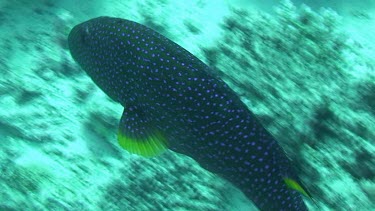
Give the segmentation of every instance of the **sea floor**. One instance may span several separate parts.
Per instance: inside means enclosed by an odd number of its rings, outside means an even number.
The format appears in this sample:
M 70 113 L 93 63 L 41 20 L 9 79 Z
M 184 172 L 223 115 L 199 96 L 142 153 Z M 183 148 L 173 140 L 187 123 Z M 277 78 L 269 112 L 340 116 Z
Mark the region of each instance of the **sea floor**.
M 130 154 L 117 145 L 117 127 L 123 108 L 108 98 L 73 61 L 68 50 L 67 37 L 71 28 L 81 22 L 97 16 L 113 16 L 130 19 L 152 27 L 184 47 L 213 68 L 237 93 L 285 149 L 316 202 L 306 199 L 310 210 L 375 210 L 375 62 L 374 58 L 375 4 L 372 0 L 353 5 L 346 3 L 305 2 L 312 7 L 301 6 L 301 2 L 251 1 L 208 1 L 197 0 L 189 1 L 153 0 L 131 1 L 85 1 L 79 4 L 73 0 L 58 1 L 46 0 L 2 0 L 0 7 L 0 109 L 0 210 L 236 210 L 257 210 L 240 191 L 215 175 L 204 170 L 191 158 L 169 151 L 159 157 L 148 159 Z

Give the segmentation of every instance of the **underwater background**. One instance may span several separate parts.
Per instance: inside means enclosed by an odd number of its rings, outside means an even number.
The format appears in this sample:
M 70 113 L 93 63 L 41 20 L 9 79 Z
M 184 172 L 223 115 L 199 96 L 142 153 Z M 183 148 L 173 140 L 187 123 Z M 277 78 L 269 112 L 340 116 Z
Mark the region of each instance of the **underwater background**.
M 67 43 L 67 37 L 72 27 L 79 23 L 98 16 L 113 16 L 132 20 L 151 27 L 184 47 L 214 69 L 220 75 L 279 142 L 298 171 L 299 176 L 316 201 L 304 199 L 310 210 L 375 210 L 375 0 L 349 1 L 298 0 L 290 1 L 264 0 L 198 0 L 184 1 L 162 0 L 109 0 L 105 1 L 49 0 L 0 0 L 0 138 L 0 210 L 218 210 L 237 211 L 257 210 L 239 190 L 217 176 L 203 169 L 192 158 L 169 151 L 155 158 L 148 159 L 130 154 L 118 145 L 116 136 L 118 124 L 123 108 L 106 96 L 71 58 Z

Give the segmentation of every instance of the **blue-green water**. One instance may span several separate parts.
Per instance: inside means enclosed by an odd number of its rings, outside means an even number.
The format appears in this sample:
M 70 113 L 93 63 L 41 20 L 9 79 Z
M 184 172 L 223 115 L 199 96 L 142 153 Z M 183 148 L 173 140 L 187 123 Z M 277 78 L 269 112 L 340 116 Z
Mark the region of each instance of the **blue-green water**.
M 275 137 L 286 152 L 316 202 L 304 199 L 310 210 L 375 210 L 375 63 L 374 58 L 375 2 L 370 0 L 353 3 L 349 1 L 299 1 L 280 3 L 276 1 L 213 0 L 175 1 L 168 0 L 122 1 L 52 1 L 0 0 L 0 55 L 0 134 L 1 138 L 0 163 L 0 210 L 235 210 L 257 210 L 237 188 L 202 168 L 193 159 L 169 151 L 158 157 L 149 159 L 130 154 L 118 146 L 116 137 L 118 123 L 123 108 L 109 99 L 72 60 L 67 44 L 67 36 L 73 26 L 91 18 L 104 15 L 125 18 L 150 26 L 187 49 L 210 66 L 228 83 Z

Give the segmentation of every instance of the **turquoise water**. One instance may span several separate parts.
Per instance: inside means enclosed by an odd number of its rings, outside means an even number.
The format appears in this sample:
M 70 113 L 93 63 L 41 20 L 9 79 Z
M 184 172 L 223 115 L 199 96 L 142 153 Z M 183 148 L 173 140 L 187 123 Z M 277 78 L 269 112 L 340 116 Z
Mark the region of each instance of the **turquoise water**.
M 275 137 L 286 152 L 316 202 L 304 199 L 310 210 L 375 210 L 375 204 L 375 63 L 374 58 L 375 2 L 370 0 L 353 3 L 349 1 L 297 1 L 293 2 L 229 0 L 194 0 L 189 2 L 165 0 L 123 1 L 54 1 L 0 0 L 0 73 L 0 134 L 2 138 L 0 154 L 0 210 L 229 210 L 256 210 L 249 199 L 229 183 L 202 168 L 191 158 L 169 151 L 158 157 L 149 159 L 130 154 L 118 146 L 116 135 L 118 123 L 123 108 L 108 98 L 90 79 L 71 58 L 67 43 L 67 37 L 72 27 L 86 20 L 99 16 L 114 16 L 133 20 L 151 27 L 178 43 L 214 69 L 241 98 Z

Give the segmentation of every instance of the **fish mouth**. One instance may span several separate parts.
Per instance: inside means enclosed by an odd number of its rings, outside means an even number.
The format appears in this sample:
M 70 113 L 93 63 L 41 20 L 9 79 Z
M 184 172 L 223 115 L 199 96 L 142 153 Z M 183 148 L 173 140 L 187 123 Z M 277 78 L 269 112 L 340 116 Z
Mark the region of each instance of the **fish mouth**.
M 76 58 L 78 58 L 80 54 L 84 52 L 90 44 L 89 40 L 90 34 L 90 25 L 86 22 L 80 24 L 73 27 L 68 36 L 68 46 L 71 54 L 73 58 L 77 61 Z
M 72 56 L 73 56 L 73 59 L 77 51 L 77 45 L 81 44 L 80 43 L 79 40 L 81 28 L 81 24 L 74 27 L 73 28 L 70 32 L 68 36 L 68 46 Z

